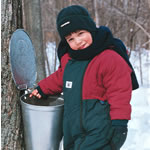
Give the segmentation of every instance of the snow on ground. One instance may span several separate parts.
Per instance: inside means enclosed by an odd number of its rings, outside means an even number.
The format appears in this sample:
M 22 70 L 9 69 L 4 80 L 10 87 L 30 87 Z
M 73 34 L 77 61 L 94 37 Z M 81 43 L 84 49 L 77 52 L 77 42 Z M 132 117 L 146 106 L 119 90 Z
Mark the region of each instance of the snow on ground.
M 131 120 L 129 121 L 128 128 L 128 134 L 127 139 L 121 150 L 150 150 L 150 88 L 140 87 L 139 89 L 133 92 L 131 103 L 132 107 L 132 111 Z
M 143 85 L 141 85 L 140 75 L 139 62 L 139 55 L 137 52 L 133 52 L 130 59 L 135 69 L 136 74 L 139 82 L 140 84 L 140 88 L 134 91 L 133 92 L 131 102 L 132 107 L 132 111 L 131 120 L 129 121 L 128 128 L 128 134 L 127 139 L 121 150 L 150 150 L 150 51 L 147 51 L 143 50 L 142 53 L 142 61 L 143 81 Z

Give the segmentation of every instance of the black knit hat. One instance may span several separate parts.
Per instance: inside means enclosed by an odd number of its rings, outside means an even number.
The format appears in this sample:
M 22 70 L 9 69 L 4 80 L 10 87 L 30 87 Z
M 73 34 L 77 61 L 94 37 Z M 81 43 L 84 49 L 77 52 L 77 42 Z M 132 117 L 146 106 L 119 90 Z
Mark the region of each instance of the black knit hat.
M 61 39 L 65 39 L 63 38 L 68 35 L 72 32 L 74 32 L 78 30 L 86 30 L 90 32 L 92 31 L 96 31 L 96 25 L 92 18 L 90 16 L 88 12 L 84 7 L 77 5 L 71 5 L 73 6 L 69 6 L 61 10 L 57 17 L 57 29 L 61 38 Z

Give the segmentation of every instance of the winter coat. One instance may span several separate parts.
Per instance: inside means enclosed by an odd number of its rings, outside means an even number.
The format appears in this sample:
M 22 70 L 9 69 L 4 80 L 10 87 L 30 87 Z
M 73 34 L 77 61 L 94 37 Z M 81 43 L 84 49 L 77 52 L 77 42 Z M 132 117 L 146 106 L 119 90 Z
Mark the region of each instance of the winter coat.
M 107 49 L 93 58 L 88 65 L 86 71 L 84 75 L 82 89 L 82 99 L 83 101 L 87 99 L 97 99 L 102 101 L 106 101 L 109 103 L 110 107 L 110 114 L 111 120 L 120 119 L 124 119 L 129 120 L 131 117 L 131 106 L 130 104 L 132 88 L 131 74 L 132 70 L 131 69 L 122 57 L 114 51 L 110 49 Z M 39 85 L 43 93 L 52 95 L 63 92 L 63 78 L 65 67 L 68 62 L 71 58 L 69 56 L 67 52 L 61 59 L 61 64 L 57 71 L 46 78 L 40 81 L 38 85 Z
M 39 82 L 39 86 L 44 94 L 49 94 L 53 95 L 59 93 L 64 92 L 64 117 L 63 124 L 64 146 L 64 150 L 94 150 L 98 149 L 103 150 L 115 150 L 119 149 L 122 145 L 126 137 L 126 128 L 121 129 L 119 132 L 115 130 L 112 124 L 111 120 L 129 120 L 131 113 L 130 98 L 131 100 L 132 85 L 131 76 L 132 70 L 123 58 L 117 53 L 113 50 L 107 49 L 94 57 L 92 60 L 79 60 L 71 59 L 68 53 L 61 57 L 61 64 L 57 71 L 48 77 Z M 119 135 L 122 139 L 120 144 L 118 140 Z

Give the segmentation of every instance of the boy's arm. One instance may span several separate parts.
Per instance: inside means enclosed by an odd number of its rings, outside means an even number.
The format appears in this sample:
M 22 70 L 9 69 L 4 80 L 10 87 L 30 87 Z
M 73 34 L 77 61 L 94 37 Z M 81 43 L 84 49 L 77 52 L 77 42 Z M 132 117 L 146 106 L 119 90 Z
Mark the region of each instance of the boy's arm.
M 49 76 L 45 78 L 39 82 L 37 87 L 34 89 L 30 95 L 30 97 L 35 96 L 38 98 L 46 98 L 48 94 L 49 95 L 54 95 L 62 92 L 63 80 L 63 68 L 61 67 L 59 67 L 58 70 Z
M 45 78 L 39 82 L 37 87 L 34 89 L 30 95 L 30 97 L 35 96 L 38 98 L 46 98 L 48 94 L 49 95 L 54 95 L 62 92 L 63 81 L 62 77 L 63 79 L 63 71 L 62 67 L 59 67 L 58 70 L 49 76 Z
M 56 72 L 55 72 L 49 76 L 39 82 L 38 85 L 44 94 L 48 95 L 52 95 L 57 94 L 62 92 L 63 86 L 63 79 L 64 69 L 69 59 L 69 58 L 68 54 L 66 54 L 62 57 L 61 62 L 61 64 Z
M 57 71 L 52 74 L 39 82 L 38 85 L 44 94 L 49 95 L 49 94 L 52 95 L 59 93 L 63 92 L 62 91 L 63 83 L 63 71 L 62 67 L 59 67 Z
M 131 109 L 130 103 L 132 90 L 131 73 L 132 71 L 125 61 L 124 61 L 122 57 L 117 54 L 117 53 L 112 51 L 111 53 L 109 50 L 104 58 L 103 69 L 103 82 L 104 86 L 106 89 L 106 94 L 108 102 L 110 105 L 110 112 L 111 120 L 125 119 L 128 120 L 130 119 Z
M 68 54 L 64 54 L 66 55 L 62 56 L 61 60 L 61 64 L 56 72 L 55 72 L 46 78 L 42 80 L 39 82 L 37 87 L 32 92 L 30 95 L 30 97 L 35 96 L 38 98 L 42 98 L 40 97 L 46 98 L 48 94 L 49 95 L 54 95 L 62 92 L 63 84 L 63 77 L 64 69 L 67 63 L 70 58 Z

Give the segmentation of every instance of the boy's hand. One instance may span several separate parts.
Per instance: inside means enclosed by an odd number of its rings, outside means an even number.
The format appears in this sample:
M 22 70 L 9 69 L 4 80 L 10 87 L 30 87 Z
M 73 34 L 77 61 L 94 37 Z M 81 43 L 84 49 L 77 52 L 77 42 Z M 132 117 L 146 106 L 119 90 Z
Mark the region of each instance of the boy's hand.
M 41 95 L 39 94 L 37 89 L 36 89 L 34 90 L 33 90 L 31 94 L 30 93 L 29 97 L 35 96 L 40 99 L 41 97 Z

